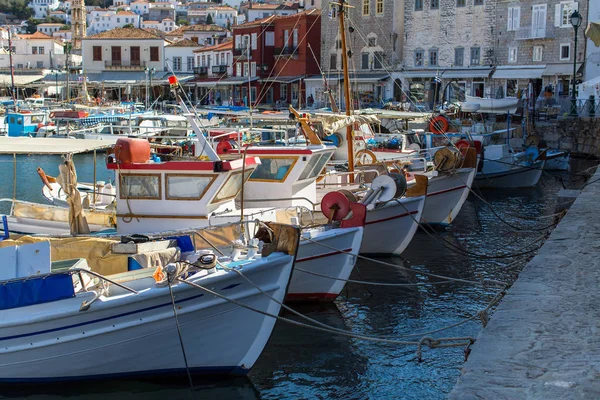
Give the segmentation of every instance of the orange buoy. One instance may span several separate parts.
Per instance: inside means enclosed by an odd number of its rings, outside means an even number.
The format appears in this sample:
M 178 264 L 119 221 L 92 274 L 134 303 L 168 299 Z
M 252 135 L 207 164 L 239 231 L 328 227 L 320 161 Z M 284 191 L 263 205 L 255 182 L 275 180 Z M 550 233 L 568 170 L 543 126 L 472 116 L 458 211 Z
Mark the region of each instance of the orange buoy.
M 449 123 L 447 119 L 443 116 L 439 115 L 430 120 L 429 129 L 432 133 L 436 134 L 440 134 L 445 133 L 448 131 Z

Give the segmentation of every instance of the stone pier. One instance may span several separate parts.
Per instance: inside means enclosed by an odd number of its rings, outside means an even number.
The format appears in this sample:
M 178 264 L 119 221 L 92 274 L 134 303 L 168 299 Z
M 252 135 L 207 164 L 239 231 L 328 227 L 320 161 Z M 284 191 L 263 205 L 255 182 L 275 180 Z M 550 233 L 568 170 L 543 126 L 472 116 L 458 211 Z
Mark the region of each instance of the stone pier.
M 490 319 L 488 326 L 482 330 L 463 369 L 461 376 L 450 394 L 449 399 L 600 399 L 600 202 L 600 168 L 579 196 L 539 252 L 523 270 Z

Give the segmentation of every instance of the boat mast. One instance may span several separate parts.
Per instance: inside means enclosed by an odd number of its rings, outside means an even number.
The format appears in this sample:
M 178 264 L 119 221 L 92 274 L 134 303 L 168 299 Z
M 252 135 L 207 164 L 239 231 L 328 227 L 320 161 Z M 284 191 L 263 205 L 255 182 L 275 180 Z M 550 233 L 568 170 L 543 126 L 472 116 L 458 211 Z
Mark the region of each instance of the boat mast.
M 344 18 L 345 10 L 349 7 L 346 3 L 346 0 L 339 0 L 339 10 L 338 14 L 339 18 L 339 25 L 342 48 L 342 60 L 344 83 L 344 92 L 346 112 L 346 116 L 351 116 L 351 103 L 349 83 L 348 59 L 345 30 L 345 23 Z M 354 176 L 352 173 L 354 170 L 354 156 L 353 139 L 352 124 L 348 124 L 346 127 L 346 137 L 348 152 L 348 169 L 351 174 L 349 175 L 350 183 L 354 183 Z
M 9 25 L 8 30 L 9 52 L 9 59 L 11 75 L 11 87 L 12 95 L 15 109 L 16 111 L 17 103 L 16 105 L 17 98 L 17 94 L 15 90 L 14 75 L 13 57 L 12 44 L 11 28 Z

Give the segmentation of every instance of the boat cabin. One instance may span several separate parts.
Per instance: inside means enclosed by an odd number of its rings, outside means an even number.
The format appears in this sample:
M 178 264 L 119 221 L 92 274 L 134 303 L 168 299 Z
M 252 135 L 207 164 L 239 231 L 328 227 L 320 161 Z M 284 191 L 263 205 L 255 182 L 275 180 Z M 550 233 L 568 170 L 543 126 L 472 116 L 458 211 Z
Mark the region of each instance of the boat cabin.
M 47 124 L 48 120 L 47 114 L 45 112 L 37 111 L 32 112 L 28 111 L 22 111 L 18 112 L 10 112 L 5 115 L 5 123 L 7 127 L 8 136 L 13 137 L 25 137 L 34 136 L 39 128 Z
M 247 156 L 244 165 L 242 159 L 227 161 L 207 161 L 195 160 L 155 162 L 151 160 L 150 145 L 146 139 L 119 138 L 114 153 L 107 158 L 107 168 L 115 171 L 117 185 L 116 190 L 117 225 L 119 234 L 185 229 L 208 226 L 211 214 L 235 210 L 235 200 L 244 183 L 256 169 L 260 161 L 255 156 Z
M 183 137 L 189 136 L 192 132 L 188 119 L 182 115 L 163 115 L 159 116 L 146 116 L 142 117 L 139 123 L 139 132 L 143 135 L 154 135 L 158 134 L 166 136 Z

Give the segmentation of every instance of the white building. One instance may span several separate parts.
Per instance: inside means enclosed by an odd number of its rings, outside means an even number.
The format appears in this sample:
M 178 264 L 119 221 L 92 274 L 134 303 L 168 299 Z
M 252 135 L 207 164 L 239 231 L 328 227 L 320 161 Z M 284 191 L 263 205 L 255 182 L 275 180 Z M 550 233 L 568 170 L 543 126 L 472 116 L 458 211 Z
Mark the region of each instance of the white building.
M 57 23 L 42 23 L 37 25 L 37 31 L 45 34 L 49 36 L 53 36 L 53 33 L 61 29 L 64 25 L 65 24 Z
M 205 77 L 209 79 L 223 77 L 225 73 L 227 77 L 233 75 L 233 40 L 229 40 L 216 45 L 204 47 L 196 50 L 194 52 L 196 56 L 196 64 L 198 68 L 198 73 L 201 77 Z
M 157 71 L 164 71 L 165 58 L 164 53 L 165 39 L 139 28 L 117 28 L 88 37 L 83 40 L 83 70 L 90 73 L 108 71 L 142 71 L 146 68 L 153 68 Z
M 227 6 L 220 6 L 216 7 L 211 7 L 206 9 L 206 17 L 211 16 L 213 23 L 219 26 L 226 28 L 237 24 L 237 18 L 238 14 L 237 10 L 231 7 Z
M 59 19 L 63 20 L 65 24 L 70 24 L 71 20 L 71 14 L 63 10 L 59 9 L 58 10 L 54 10 L 49 12 L 49 17 L 59 18 Z
M 171 32 L 179 28 L 172 19 L 168 18 L 161 21 L 141 21 L 141 27 L 145 29 L 156 29 L 165 32 Z
M 56 39 L 61 40 L 64 42 L 71 42 L 72 38 L 72 30 L 68 29 L 64 30 L 61 29 L 53 33 L 53 37 Z
M 148 14 L 150 6 L 148 2 L 144 1 L 134 1 L 136 2 L 131 2 L 129 6 L 131 11 L 138 15 L 143 15 Z
M 114 0 L 113 3 L 114 6 L 124 8 L 122 7 L 127 7 L 130 5 L 131 1 L 132 0 Z
M 13 38 L 12 43 L 14 49 L 13 56 L 13 65 L 18 69 L 40 69 L 63 68 L 65 65 L 66 56 L 64 53 L 64 48 L 63 43 L 41 32 L 36 32 L 32 34 L 21 34 L 17 35 Z M 0 68 L 10 68 L 8 54 L 0 55 Z M 70 59 L 72 65 L 77 65 L 81 64 L 81 56 L 71 54 Z
M 284 16 L 298 13 L 299 9 L 298 3 L 293 3 L 290 5 L 282 4 L 254 3 L 250 2 L 241 6 L 241 11 L 245 14 L 247 22 L 250 22 L 268 17 L 272 15 Z
M 170 71 L 169 65 L 175 73 L 182 73 L 193 74 L 195 66 L 195 56 L 194 51 L 200 47 L 198 43 L 188 40 L 183 40 L 169 44 L 165 46 L 165 70 Z
M 33 9 L 34 14 L 34 18 L 39 19 L 45 19 L 48 15 L 49 11 L 57 9 L 59 6 L 59 0 L 31 0 L 28 7 Z
M 91 20 L 87 30 L 87 35 L 92 35 L 117 28 L 120 28 L 126 25 L 132 24 L 136 28 L 140 28 L 140 16 L 130 11 L 120 11 L 116 12 L 111 10 L 108 10 L 103 13 L 97 13 Z

